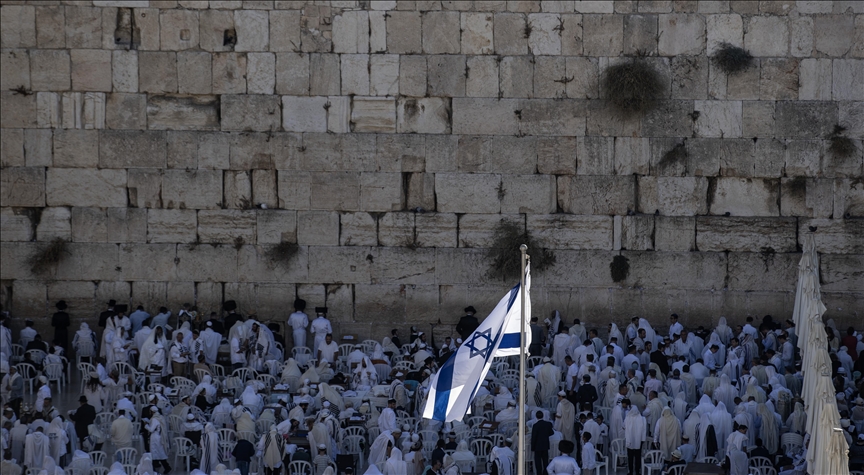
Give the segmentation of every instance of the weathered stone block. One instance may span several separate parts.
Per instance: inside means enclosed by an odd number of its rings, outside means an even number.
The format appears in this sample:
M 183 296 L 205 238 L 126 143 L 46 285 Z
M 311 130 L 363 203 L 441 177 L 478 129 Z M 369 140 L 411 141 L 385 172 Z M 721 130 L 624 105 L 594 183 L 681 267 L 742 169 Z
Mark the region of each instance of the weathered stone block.
M 822 176 L 831 177 L 836 177 L 859 178 L 863 176 L 862 167 L 864 163 L 862 160 L 862 150 L 864 147 L 861 142 L 853 139 L 852 143 L 855 149 L 851 154 L 845 156 L 835 153 L 830 150 L 830 142 L 824 142 L 825 150 L 822 155 L 822 162 L 821 166 L 822 172 Z
M 331 211 L 299 211 L 297 215 L 297 244 L 302 245 L 327 246 L 339 246 L 339 214 Z M 332 249 L 327 252 L 340 251 L 340 250 Z M 310 248 L 310 255 L 314 253 Z
M 22 129 L 0 129 L 0 163 L 4 167 L 15 167 L 13 166 L 23 167 L 26 163 L 25 159 L 24 134 Z
M 762 252 L 771 253 L 768 248 L 776 252 L 793 252 L 796 248 L 796 218 L 784 218 L 766 219 L 762 218 L 716 217 L 701 216 L 696 218 L 696 240 L 698 249 L 703 252 L 717 252 L 727 250 L 735 252 Z
M 270 39 L 269 43 L 270 51 L 277 52 L 299 52 L 301 41 L 301 27 L 302 11 L 298 10 L 289 10 L 285 11 L 273 10 L 269 12 L 269 25 Z M 334 37 L 334 48 L 336 48 L 337 35 L 346 33 L 346 25 L 340 19 L 348 18 L 354 14 L 358 15 L 365 12 L 344 12 L 342 16 L 334 17 L 334 23 L 333 27 Z M 339 39 L 339 48 L 343 44 L 341 36 Z M 358 27 L 362 27 L 363 22 L 358 20 Z M 368 37 L 368 23 L 367 21 L 366 32 Z M 342 26 L 342 28 L 337 28 L 337 25 Z M 360 34 L 359 29 L 356 34 Z M 368 40 L 367 38 L 366 43 L 368 46 Z
M 778 206 L 780 189 L 778 179 L 723 178 L 716 178 L 716 184 L 712 187 L 713 194 L 710 199 L 709 214 L 720 215 L 730 212 L 732 216 L 779 216 L 779 210 Z
M 199 19 L 198 12 L 190 10 L 164 10 L 160 12 L 160 49 L 174 51 L 196 48 L 199 43 Z
M 378 135 L 377 140 L 377 149 L 374 170 L 388 172 L 422 172 L 425 168 L 425 136 L 419 135 L 403 135 Z M 364 164 L 364 168 L 368 169 L 367 164 Z
M 447 11 L 427 11 L 422 14 L 422 21 L 423 25 L 422 36 L 422 41 L 423 51 L 428 54 L 457 54 L 461 51 L 460 42 L 460 13 Z
M 370 94 L 378 96 L 391 96 L 399 93 L 399 55 L 372 55 L 370 58 Z
M 212 88 L 214 94 L 246 94 L 247 59 L 245 54 L 231 53 L 214 53 L 212 57 Z
M 296 169 L 312 171 L 341 171 L 353 169 L 353 167 L 343 166 L 342 163 L 341 136 L 333 134 L 308 133 L 303 136 L 303 140 L 297 140 L 298 145 L 302 143 L 302 147 L 293 148 L 297 153 L 295 153 L 294 161 L 296 164 Z M 374 154 L 374 135 L 372 138 L 373 149 L 372 153 Z
M 461 50 L 463 54 L 490 54 L 494 52 L 493 41 L 493 15 L 490 13 L 461 13 L 461 40 L 462 46 Z
M 533 97 L 544 98 L 559 98 L 564 97 L 566 77 L 565 72 L 565 58 L 558 56 L 540 56 L 534 58 L 534 92 Z
M 530 57 L 526 56 L 507 56 L 499 63 L 500 75 L 500 97 L 510 97 L 521 98 L 533 96 L 533 65 Z
M 499 213 L 501 208 L 500 199 L 497 192 L 501 185 L 501 179 L 500 175 L 484 174 L 463 174 L 437 173 L 435 179 L 435 187 L 438 204 L 437 208 L 439 212 L 471 213 Z
M 32 240 L 34 232 L 30 219 L 25 213 L 20 213 L 12 208 L 8 207 L 3 207 L 0 211 L 0 240 L 4 242 L 28 242 Z
M 1 193 L 3 206 L 37 207 L 41 207 L 45 206 L 46 200 L 46 185 L 44 169 L 40 168 L 22 167 L 5 168 L 2 174 L 2 189 Z
M 658 17 L 655 15 L 628 15 L 623 17 L 623 52 L 628 55 L 643 54 L 657 54 L 658 38 Z M 616 39 L 608 41 L 618 41 Z
M 693 101 L 673 100 L 667 100 L 659 103 L 642 117 L 642 135 L 649 137 L 685 137 L 693 135 L 694 121 L 692 120 L 693 106 Z
M 218 130 L 220 126 L 219 122 L 220 102 L 218 96 L 197 96 L 150 95 L 146 108 L 148 125 L 150 129 L 165 130 Z
M 409 247 L 415 245 L 414 228 L 414 220 L 415 214 L 410 212 L 390 212 L 381 216 L 378 221 L 378 243 L 382 246 Z M 386 263 L 378 263 L 383 267 L 388 267 Z M 396 265 L 392 262 L 391 265 Z
M 697 136 L 706 137 L 741 137 L 742 131 L 742 105 L 741 101 L 695 101 L 694 111 L 700 111 L 694 125 Z
M 494 47 L 496 54 L 507 55 L 523 55 L 527 53 L 528 49 L 528 43 L 525 33 L 526 19 L 524 15 L 512 13 L 499 13 L 494 15 L 493 29 Z
M 36 17 L 36 45 L 40 48 L 65 48 L 65 8 L 62 6 L 37 6 L 35 11 Z
M 364 11 L 351 11 L 349 10 L 333 17 L 333 51 L 336 53 L 369 53 L 369 19 L 368 12 Z M 271 13 L 271 29 L 272 27 L 272 11 Z
M 466 68 L 468 72 L 466 80 L 466 96 L 471 97 L 498 97 L 498 92 L 499 76 L 498 63 L 497 58 L 490 56 L 472 56 L 467 59 Z
M 655 223 L 654 247 L 656 251 L 673 251 L 688 252 L 696 249 L 695 236 L 696 238 L 696 217 L 659 216 L 655 216 Z
M 222 95 L 221 100 L 221 124 L 222 130 L 265 131 L 274 131 L 281 128 L 280 105 L 280 96 L 258 95 Z
M 79 206 L 102 207 L 123 207 L 127 206 L 126 187 L 126 170 L 55 168 L 50 168 L 47 172 L 47 176 L 45 188 L 47 206 Z
M 96 168 L 99 162 L 99 132 L 86 130 L 62 129 L 58 129 L 54 136 L 54 166 L 61 167 L 90 168 Z
M 658 46 L 659 54 L 667 56 L 698 54 L 704 50 L 706 38 L 706 27 L 704 18 L 700 15 L 682 14 L 665 14 L 659 16 L 659 41 Z
M 815 226 L 816 230 L 812 232 L 815 242 L 817 251 L 822 254 L 861 254 L 864 250 L 864 237 L 861 220 L 827 219 L 801 219 L 798 225 L 798 232 L 803 237 L 807 233 L 811 233 L 810 228 Z
M 0 30 L 2 30 L 2 34 L 0 34 L 0 45 L 4 48 L 24 48 L 36 46 L 37 39 L 36 28 L 36 11 L 34 5 L 4 5 L 2 16 L 0 16 Z
M 450 132 L 450 125 L 449 121 L 451 116 L 450 101 L 445 98 L 400 98 L 397 104 L 397 133 L 418 133 L 441 134 Z
M 744 70 L 732 75 L 727 75 L 713 66 L 714 70 L 711 74 L 716 72 L 716 76 L 725 78 L 725 85 L 721 79 L 716 79 L 719 84 L 715 84 L 718 89 L 717 97 L 725 99 L 733 99 L 754 100 L 759 99 L 759 88 L 761 68 L 759 59 L 754 58 L 751 66 Z M 723 91 L 725 87 L 725 94 Z
M 160 37 L 159 10 L 154 8 L 135 8 L 133 12 L 134 23 L 135 27 L 139 29 L 139 37 L 141 41 L 139 46 L 139 50 L 159 50 L 160 46 Z
M 466 78 L 466 63 L 465 56 L 461 55 L 437 55 L 428 57 L 428 87 L 427 92 L 429 96 L 460 97 L 465 96 Z
M 840 179 L 834 180 L 834 216 L 848 218 L 864 217 L 864 183 L 861 183 L 857 178 Z
M 841 57 L 847 54 L 855 41 L 856 30 L 855 25 L 855 18 L 851 15 L 818 15 L 813 17 L 813 27 L 815 48 L 817 52 L 828 56 Z
M 558 175 L 572 175 L 576 173 L 576 147 L 577 139 L 573 137 L 539 137 L 536 143 L 537 165 L 539 173 Z
M 709 67 L 709 59 L 704 56 L 677 56 L 672 58 L 670 66 L 672 75 L 672 91 L 671 98 L 676 99 L 703 99 L 707 98 L 707 94 Z
M 233 47 L 229 41 L 226 45 L 226 34 L 234 29 L 234 16 L 232 12 L 220 10 L 205 10 L 200 12 L 199 29 L 200 45 L 201 49 L 211 52 L 230 51 Z M 298 21 L 297 35 L 298 45 L 299 43 L 299 23 Z M 271 18 L 275 14 L 282 14 L 285 12 L 271 12 Z
M 789 254 L 769 252 L 766 248 L 766 252 L 729 253 L 729 290 L 742 290 L 751 292 L 755 290 L 788 291 L 789 283 L 797 281 L 798 275 L 798 263 L 801 257 L 796 253 Z
M 851 100 L 860 101 L 864 100 L 864 87 L 861 87 L 864 82 L 864 60 L 847 60 L 835 59 L 833 62 L 833 86 L 832 88 L 834 100 Z
M 178 69 L 178 89 L 181 94 L 210 94 L 212 90 L 212 61 L 211 54 L 206 52 L 200 52 L 185 51 L 177 53 Z
M 176 93 L 178 88 L 176 64 L 176 54 L 173 52 L 147 52 L 143 51 L 139 53 L 139 88 L 141 92 L 156 93 Z
M 100 134 L 99 155 L 99 166 L 105 168 L 164 168 L 166 164 L 166 138 L 165 133 L 156 131 L 119 130 L 117 131 L 104 131 Z
M 149 209 L 147 212 L 147 243 L 192 243 L 198 241 L 197 226 L 197 214 L 195 210 L 175 210 Z
M 771 101 L 744 101 L 742 107 L 742 137 L 773 137 L 775 133 L 774 109 L 775 103 Z
M 170 280 L 193 281 L 213 280 L 219 282 L 231 282 L 237 279 L 237 260 L 238 251 L 232 246 L 189 245 L 177 247 L 176 277 Z
M 108 95 L 106 103 L 106 124 L 108 129 L 145 129 L 147 126 L 147 96 L 144 94 L 135 94 L 115 93 Z
M 561 19 L 560 15 L 553 13 L 532 13 L 528 15 L 528 22 L 532 27 L 530 35 L 528 37 L 528 45 L 533 55 L 561 55 L 561 37 L 556 29 L 560 24 Z
M 387 52 L 398 54 L 417 54 L 422 52 L 422 42 L 421 35 L 422 29 L 420 12 L 406 11 L 389 12 L 386 21 L 386 35 Z M 373 53 L 378 51 L 373 48 Z
M 640 176 L 638 189 L 639 195 L 639 207 L 638 211 L 647 214 L 653 214 L 659 211 L 659 215 L 670 216 L 691 216 L 705 214 L 708 209 L 706 199 L 708 188 L 708 179 L 703 177 L 661 177 Z
M 402 177 L 401 173 L 383 173 L 365 172 L 360 174 L 360 209 L 365 211 L 378 212 L 395 211 L 403 209 L 404 205 L 404 198 L 402 195 Z
M 457 247 L 457 215 L 450 213 L 426 213 L 415 215 L 415 241 L 418 246 L 425 247 L 436 247 L 440 248 L 453 247 Z
M 620 217 L 621 223 L 619 235 L 621 237 L 616 237 L 614 244 L 617 248 L 627 250 L 654 250 L 654 242 L 655 219 L 654 215 L 634 215 Z M 619 217 L 615 217 L 617 221 Z M 616 224 L 616 232 L 618 227 Z
M 280 94 L 303 95 L 309 94 L 309 87 L 310 69 L 309 55 L 294 53 L 280 53 L 276 55 L 276 92 Z
M 428 173 L 412 173 L 409 178 L 405 209 L 416 210 L 434 211 L 436 207 L 434 189 L 434 174 Z
M 524 231 L 525 227 L 524 217 L 517 214 L 466 214 L 459 217 L 459 248 L 488 248 L 495 244 L 495 230 L 499 223 L 507 223 L 516 226 L 518 230 Z
M 635 209 L 635 176 L 560 176 L 557 180 L 558 205 L 566 213 L 593 215 L 601 214 L 606 215 L 624 215 Z
M 832 216 L 834 205 L 834 180 L 817 178 L 795 177 L 793 178 L 781 178 L 781 188 L 780 211 L 782 216 L 799 216 L 813 218 L 827 218 Z
M 536 168 L 537 159 L 533 137 L 507 137 L 493 138 L 481 136 L 464 136 L 459 138 L 459 146 L 457 152 L 458 169 L 463 172 L 480 172 L 526 174 L 532 174 Z
M 165 170 L 163 175 L 162 194 L 163 206 L 170 209 L 174 208 L 185 209 L 218 209 L 222 201 L 222 170 L 199 170 L 195 171 L 175 170 Z
M 613 174 L 614 166 L 614 139 L 606 137 L 579 137 L 577 140 L 577 174 L 582 175 L 609 175 Z
M 760 99 L 765 100 L 783 100 L 794 99 L 798 97 L 799 79 L 799 64 L 797 59 L 780 59 L 770 58 L 761 60 L 760 95 Z
M 790 140 L 787 145 L 786 163 L 785 168 L 787 175 L 792 176 L 816 176 L 820 171 L 820 166 L 822 151 L 822 146 L 821 141 L 815 140 Z
M 257 244 L 278 244 L 283 242 L 296 243 L 297 239 L 297 215 L 296 211 L 281 210 L 258 210 L 256 227 L 257 233 Z
M 706 17 L 707 33 L 707 55 L 713 55 L 722 43 L 727 43 L 732 45 L 741 47 L 743 44 L 743 22 L 741 16 L 735 13 L 728 14 L 710 15 Z
M 417 55 L 402 55 L 400 58 L 399 81 L 399 92 L 403 95 L 419 97 L 425 96 L 427 91 L 426 72 L 426 57 Z
M 237 37 L 237 42 L 235 46 L 235 51 L 268 51 L 269 47 L 269 15 L 267 11 L 239 10 L 234 12 L 234 21 Z
M 312 193 L 310 204 L 311 209 L 322 210 L 355 211 L 360 210 L 360 173 L 354 172 L 318 172 L 309 174 L 310 186 Z
M 744 46 L 753 56 L 762 57 L 772 57 L 785 56 L 789 48 L 789 32 L 787 22 L 787 18 L 776 16 L 754 16 L 749 19 L 744 37 Z
M 30 50 L 30 70 L 31 86 L 33 90 L 42 91 L 60 91 L 69 90 L 71 77 L 70 56 L 69 51 L 65 50 Z
M 20 86 L 26 89 L 30 89 L 30 63 L 29 56 L 26 50 L 4 50 L 0 54 L 0 87 L 4 90 L 12 90 Z
M 66 8 L 65 12 L 66 22 L 66 48 L 100 48 L 102 45 L 102 10 L 98 8 L 94 8 L 82 6 L 71 6 Z
M 804 58 L 800 64 L 800 82 L 798 88 L 798 100 L 812 100 L 831 101 L 831 93 L 832 61 L 828 59 Z
M 561 19 L 562 23 L 559 26 L 559 32 L 561 37 L 562 49 L 562 54 L 569 56 L 583 55 L 583 44 L 582 15 L 578 14 L 562 14 Z
M 615 174 L 620 175 L 627 175 L 634 174 L 645 175 L 649 174 L 650 168 L 650 142 L 648 138 L 615 137 L 614 142 L 614 166 Z
M 351 115 L 352 129 L 353 132 L 362 132 L 393 133 L 396 129 L 396 121 L 395 100 L 391 98 L 375 97 L 354 97 Z
M 139 208 L 161 208 L 161 191 L 162 173 L 160 169 L 138 169 L 128 169 L 127 185 L 129 200 L 129 206 Z
M 801 16 L 797 18 L 790 18 L 789 24 L 790 44 L 790 54 L 794 57 L 808 57 L 812 55 L 814 46 L 813 17 L 807 16 Z
M 527 220 L 528 228 L 540 247 L 552 249 L 594 249 L 611 250 L 613 238 L 613 218 L 609 216 L 576 216 L 560 214 L 550 215 L 537 215 L 529 214 Z
M 808 101 L 781 101 L 776 103 L 776 111 L 775 116 L 778 136 L 783 137 L 812 138 L 821 138 L 830 134 L 837 119 L 837 103 Z
M 387 12 L 375 11 L 369 11 L 369 17 L 370 31 L 369 40 L 371 53 L 385 53 L 387 50 L 387 24 L 385 16 Z
M 325 108 L 328 102 L 327 97 L 306 97 L 282 96 L 283 105 L 282 109 L 283 119 L 283 126 L 287 131 L 296 132 L 327 132 L 327 109 Z
M 112 80 L 113 90 L 119 92 L 138 92 L 138 51 L 132 51 L 116 50 L 112 52 Z
M 339 246 L 378 246 L 377 225 L 377 220 L 370 213 L 364 212 L 358 212 L 356 213 L 342 213 L 340 216 L 340 227 Z
M 241 242 L 247 244 L 255 244 L 256 232 L 255 228 L 257 219 L 255 210 L 200 210 L 198 214 L 198 236 L 201 242 L 208 243 L 218 242 L 219 243 L 240 245 Z
M 554 213 L 557 207 L 556 180 L 554 175 L 503 175 L 502 186 L 505 194 L 501 201 L 501 207 L 502 213 Z
M 224 173 L 223 181 L 224 191 L 224 206 L 228 208 L 248 208 L 252 205 L 251 201 L 252 195 L 252 189 L 250 173 L 246 171 L 229 170 Z
M 244 133 L 240 134 L 232 135 L 230 145 L 230 168 L 236 170 L 267 169 L 273 169 L 273 151 L 268 134 L 258 133 Z

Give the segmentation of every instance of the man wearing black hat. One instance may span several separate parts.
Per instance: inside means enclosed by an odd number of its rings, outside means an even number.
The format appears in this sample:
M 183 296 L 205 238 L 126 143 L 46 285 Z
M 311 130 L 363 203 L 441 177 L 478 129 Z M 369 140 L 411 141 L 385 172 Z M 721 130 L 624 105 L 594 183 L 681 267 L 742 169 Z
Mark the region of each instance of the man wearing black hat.
M 229 313 L 224 320 L 225 328 L 229 330 L 239 321 L 243 321 L 242 316 L 236 312 L 237 306 L 236 302 L 233 300 L 228 300 L 223 305 L 223 309 Z
M 288 318 L 287 325 L 292 328 L 293 334 L 293 343 L 295 347 L 306 347 L 306 334 L 309 323 L 308 316 L 304 311 L 306 307 L 306 301 L 298 298 L 294 302 L 294 311 Z
M 84 438 L 88 436 L 88 426 L 92 424 L 96 418 L 96 412 L 95 407 L 89 404 L 86 396 L 82 395 L 79 399 L 80 406 L 74 413 L 70 413 L 69 417 L 74 423 L 76 433 L 79 439 L 79 442 L 83 444 Z
M 70 316 L 66 311 L 67 305 L 64 300 L 60 300 L 54 305 L 59 311 L 53 314 L 51 323 L 55 330 L 53 343 L 62 347 L 66 352 L 68 349 L 68 328 L 70 325 Z
M 106 311 L 101 312 L 99 317 L 98 324 L 100 328 L 105 328 L 108 319 L 116 314 L 114 309 L 116 302 L 113 298 L 107 302 L 108 308 Z
M 461 318 L 456 327 L 456 330 L 460 335 L 463 340 L 467 340 L 470 335 L 479 327 L 479 322 L 475 315 L 476 311 L 473 306 L 469 306 L 464 309 L 466 315 Z

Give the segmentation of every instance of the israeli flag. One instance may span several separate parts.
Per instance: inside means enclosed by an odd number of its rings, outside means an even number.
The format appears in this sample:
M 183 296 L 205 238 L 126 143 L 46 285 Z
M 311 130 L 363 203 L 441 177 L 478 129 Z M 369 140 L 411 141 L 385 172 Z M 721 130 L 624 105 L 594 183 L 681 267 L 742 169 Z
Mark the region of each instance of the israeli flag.
M 495 308 L 430 380 L 429 393 L 423 414 L 423 418 L 446 422 L 460 420 L 465 416 L 495 357 L 506 357 L 520 354 L 521 301 L 520 284 L 517 284 L 501 299 Z M 530 321 L 531 310 L 530 299 L 530 272 L 526 268 L 526 321 Z M 530 345 L 531 337 L 530 326 L 527 325 L 525 343 Z

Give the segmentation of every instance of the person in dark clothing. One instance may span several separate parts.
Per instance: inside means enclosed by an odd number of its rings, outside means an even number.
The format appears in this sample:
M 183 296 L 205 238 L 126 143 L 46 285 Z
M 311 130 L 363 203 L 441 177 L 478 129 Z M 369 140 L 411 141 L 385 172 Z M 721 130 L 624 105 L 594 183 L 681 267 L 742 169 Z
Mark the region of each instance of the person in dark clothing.
M 223 309 L 229 313 L 224 319 L 225 325 L 225 329 L 229 330 L 239 321 L 243 321 L 242 316 L 236 312 L 237 306 L 235 300 L 228 300 L 223 305 Z
M 673 467 L 679 465 L 686 465 L 686 461 L 683 460 L 681 451 L 677 450 L 673 450 L 671 453 L 671 459 L 664 462 L 663 474 L 666 474 Z
M 225 335 L 223 322 L 218 319 L 216 312 L 211 312 L 209 321 L 207 322 L 211 324 L 212 330 L 216 333 Z M 201 328 L 206 328 L 206 324 Z
M 532 317 L 530 322 L 531 336 L 531 340 L 529 348 L 529 352 L 530 356 L 540 356 L 543 345 L 545 342 L 545 333 L 543 327 L 539 325 L 537 317 Z
M 583 375 L 583 381 L 576 393 L 576 400 L 580 407 L 580 410 L 585 411 L 593 411 L 593 403 L 597 401 L 598 397 L 597 391 L 594 385 L 590 381 L 590 375 Z
M 398 336 L 398 329 L 392 329 L 391 332 L 391 341 L 397 348 L 401 348 L 402 344 L 401 345 L 401 341 Z
M 670 371 L 668 360 L 664 353 L 665 347 L 665 343 L 659 343 L 656 351 L 653 351 L 650 355 L 650 362 L 658 365 L 661 371 L 660 372 L 665 375 Z
M 53 342 L 64 349 L 64 351 L 68 351 L 68 328 L 70 325 L 70 315 L 65 310 L 67 309 L 67 305 L 64 300 L 60 300 L 54 305 L 59 311 L 53 314 L 51 324 L 55 329 L 54 338 Z
M 306 461 L 311 463 L 312 458 L 311 453 L 307 451 L 303 448 L 298 448 L 296 452 L 291 456 L 291 461 Z
M 84 438 L 88 437 L 88 426 L 94 423 L 96 416 L 96 412 L 95 407 L 89 404 L 86 396 L 82 395 L 79 399 L 80 406 L 75 412 L 74 414 L 70 414 L 69 417 L 74 423 L 76 433 L 79 439 L 79 443 L 83 444 Z
M 438 459 L 443 460 L 445 453 L 445 443 L 443 439 L 439 439 L 436 444 L 436 448 L 432 451 L 432 459 Z
M 444 449 L 447 450 L 455 450 L 458 448 L 458 444 L 456 440 L 457 437 L 455 432 L 450 432 L 447 436 L 448 441 L 445 444 Z
M 242 475 L 248 475 L 251 459 L 255 452 L 255 448 L 252 443 L 244 439 L 239 439 L 231 453 L 231 454 L 235 459 L 237 463 L 237 467 L 240 471 Z
M 442 460 L 433 458 L 429 465 L 423 473 L 423 475 L 440 475 L 440 470 L 442 466 Z
M 47 353 L 48 349 L 48 345 L 44 342 L 40 334 L 36 334 L 33 340 L 28 343 L 24 351 L 36 350 L 40 350 Z
M 749 453 L 749 457 L 763 457 L 767 458 L 771 461 L 773 459 L 769 453 L 769 451 L 764 446 L 763 442 L 761 438 L 755 438 L 755 446 Z
M 270 329 L 273 334 L 274 341 L 280 344 L 284 349 L 285 345 L 284 337 L 280 334 L 280 326 L 275 323 L 270 323 L 266 326 Z
M 99 327 L 105 328 L 108 319 L 116 314 L 114 310 L 116 303 L 115 299 L 110 299 L 107 304 L 109 309 L 100 313 L 98 323 Z
M 537 422 L 533 426 L 531 430 L 531 447 L 534 453 L 534 466 L 538 475 L 547 475 L 546 467 L 549 465 L 550 436 L 554 435 L 554 428 L 552 423 L 543 419 L 543 411 L 536 411 Z
M 456 327 L 456 330 L 460 335 L 463 340 L 467 340 L 470 335 L 479 327 L 479 322 L 475 315 L 476 311 L 473 306 L 469 306 L 464 309 L 466 315 L 461 318 Z

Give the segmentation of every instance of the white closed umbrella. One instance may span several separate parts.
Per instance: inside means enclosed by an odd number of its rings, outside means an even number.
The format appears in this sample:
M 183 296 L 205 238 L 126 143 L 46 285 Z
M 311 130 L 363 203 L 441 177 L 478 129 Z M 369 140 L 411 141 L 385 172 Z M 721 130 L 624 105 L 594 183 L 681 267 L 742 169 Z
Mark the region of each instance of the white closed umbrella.
M 808 473 L 812 475 L 849 475 L 848 458 L 848 445 L 839 424 L 839 414 L 835 401 L 832 396 L 818 408 L 819 414 L 815 433 L 820 435 L 811 437 L 807 455 L 808 463 Z
M 823 325 L 817 320 L 812 320 L 805 325 L 811 328 L 808 337 L 810 343 L 808 348 L 802 352 L 802 368 L 804 376 L 802 388 L 802 398 L 806 407 L 814 402 L 812 399 L 815 389 L 815 385 L 817 378 L 827 369 L 830 378 L 832 365 L 826 349 L 827 347 L 827 336 Z
M 819 259 L 815 246 L 815 242 L 811 233 L 804 236 L 802 259 L 799 262 L 799 271 L 796 289 L 796 295 L 792 318 L 796 326 L 796 331 L 798 335 L 798 346 L 805 354 L 809 347 L 809 338 L 810 326 L 807 322 L 818 315 L 819 322 L 826 309 L 821 300 L 821 294 L 819 280 Z

